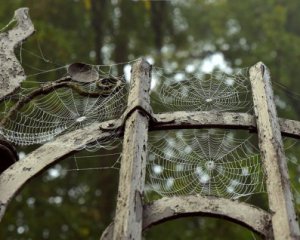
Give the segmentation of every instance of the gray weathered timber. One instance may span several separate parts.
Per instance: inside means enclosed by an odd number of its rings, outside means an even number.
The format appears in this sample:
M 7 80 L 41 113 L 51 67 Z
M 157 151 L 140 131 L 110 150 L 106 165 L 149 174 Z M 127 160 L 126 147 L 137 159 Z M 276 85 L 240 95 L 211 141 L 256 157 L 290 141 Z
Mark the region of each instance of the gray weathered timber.
M 154 118 L 158 121 L 150 125 L 149 130 L 185 129 L 190 128 L 208 128 L 243 129 L 255 132 L 257 131 L 256 126 L 255 116 L 247 113 L 224 112 L 206 111 L 189 112 L 183 111 L 176 112 L 158 114 L 154 114 Z M 300 139 L 300 122 L 293 120 L 278 118 L 280 128 L 282 135 L 293 138 Z
M 259 234 L 264 236 L 269 239 L 272 238 L 271 217 L 269 213 L 252 205 L 245 203 L 228 199 L 196 195 L 193 196 L 165 197 L 149 204 L 144 207 L 143 225 L 143 229 L 148 228 L 155 224 L 166 221 L 169 219 L 173 219 L 185 216 L 211 216 L 224 218 L 242 225 Z
M 179 111 L 175 112 L 156 114 L 154 116 L 157 121 L 150 126 L 150 130 L 164 130 L 168 129 L 201 128 L 207 128 L 211 127 L 216 128 L 223 128 L 242 129 L 255 130 L 256 126 L 255 119 L 251 114 L 243 113 L 224 112 L 208 111 L 187 112 L 185 111 Z
M 113 240 L 128 239 L 140 240 L 142 236 L 143 195 L 144 187 L 146 163 L 148 132 L 149 119 L 145 112 L 140 112 L 143 110 L 148 112 L 151 108 L 149 94 L 151 78 L 151 65 L 144 60 L 142 58 L 133 64 L 131 78 L 127 109 L 130 109 L 126 118 L 124 134 L 122 158 L 120 172 L 118 193 L 113 235 Z
M 47 167 L 71 153 L 79 150 L 83 148 L 88 144 L 103 140 L 103 141 L 114 136 L 115 132 L 104 132 L 100 130 L 100 126 L 107 124 L 112 121 L 100 123 L 94 123 L 86 127 L 79 129 L 58 137 L 54 141 L 46 143 L 30 154 L 25 159 L 18 161 L 0 175 L 0 222 L 5 212 L 6 208 L 10 201 L 19 189 L 28 181 Z
M 191 216 L 209 216 L 223 218 L 241 225 L 263 236 L 267 239 L 272 239 L 271 214 L 250 204 L 223 198 L 207 197 L 199 195 L 192 196 L 165 197 L 148 204 L 144 206 L 143 213 L 143 231 L 154 225 L 173 219 Z M 112 238 L 113 230 L 113 223 L 106 228 L 101 237 L 101 240 L 108 240 Z
M 131 74 L 130 88 L 129 92 L 127 108 L 125 112 L 127 115 L 131 112 L 138 108 L 143 109 L 146 113 L 151 114 L 152 114 L 152 109 L 150 103 L 150 95 L 149 95 L 151 80 L 151 73 L 152 67 L 148 62 L 143 59 L 141 59 L 134 63 L 132 67 Z
M 21 65 L 16 57 L 14 53 L 14 49 L 18 46 L 27 38 L 34 33 L 34 27 L 30 19 L 28 12 L 28 8 L 21 8 L 17 10 L 16 9 L 13 20 L 17 21 L 17 26 L 7 32 L 0 33 L 0 63 L 1 67 L 0 72 L 0 101 L 6 96 L 14 92 L 18 88 L 20 87 L 20 83 L 26 79 L 25 73 Z
M 252 93 L 254 105 L 254 110 L 256 118 L 260 152 L 265 170 L 266 176 L 266 185 L 268 194 L 269 206 L 272 216 L 272 223 L 274 234 L 274 238 L 277 240 L 294 239 L 300 239 L 300 233 L 293 204 L 293 200 L 290 188 L 288 172 L 286 158 L 284 152 L 278 119 L 274 100 L 269 71 L 263 63 L 260 62 L 250 68 L 250 78 L 252 89 Z
M 300 139 L 300 122 L 298 121 L 288 119 L 278 118 L 279 123 L 280 127 L 281 134 L 284 136 L 294 138 L 296 139 Z

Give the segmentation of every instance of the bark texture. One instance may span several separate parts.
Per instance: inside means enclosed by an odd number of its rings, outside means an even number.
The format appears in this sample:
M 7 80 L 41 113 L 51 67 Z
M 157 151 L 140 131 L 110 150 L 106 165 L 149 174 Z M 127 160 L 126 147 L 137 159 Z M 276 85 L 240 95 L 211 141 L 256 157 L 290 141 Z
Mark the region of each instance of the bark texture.
M 198 195 L 194 196 L 165 197 L 148 204 L 144 206 L 143 213 L 143 231 L 154 225 L 170 220 L 183 217 L 194 216 L 211 216 L 220 218 L 224 218 L 228 220 L 242 225 L 268 239 L 272 239 L 271 214 L 252 205 L 232 200 L 222 198 L 206 197 Z M 113 223 L 106 228 L 101 237 L 101 240 L 107 240 L 112 239 L 113 229 Z
M 142 59 L 134 64 L 132 68 L 132 74 L 131 78 L 127 109 L 129 114 L 126 118 L 124 134 L 122 158 L 121 163 L 116 211 L 113 230 L 113 240 L 126 239 L 133 239 L 138 240 L 142 238 L 142 225 L 143 203 L 143 196 L 145 177 L 147 151 L 148 129 L 149 121 L 148 116 L 141 112 L 141 109 L 150 109 L 150 101 L 149 94 L 151 79 L 151 65 Z
M 272 224 L 274 232 L 274 237 L 276 240 L 295 239 L 300 239 L 300 233 L 294 208 L 292 193 L 291 193 L 286 159 L 283 146 L 279 123 L 278 120 L 271 83 L 269 70 L 267 68 L 263 63 L 259 62 L 250 69 L 250 77 L 252 89 L 252 93 L 258 133 L 259 147 L 266 175 L 266 186 L 268 194 L 269 207 L 272 214 Z
M 28 8 L 21 8 L 17 10 L 16 9 L 13 20 L 17 22 L 17 26 L 7 32 L 0 33 L 0 66 L 1 64 L 0 73 L 0 101 L 6 96 L 13 93 L 16 89 L 20 87 L 20 83 L 26 79 L 24 70 L 16 57 L 14 53 L 14 49 L 18 46 L 31 35 L 34 33 L 34 27 L 30 19 L 29 12 Z

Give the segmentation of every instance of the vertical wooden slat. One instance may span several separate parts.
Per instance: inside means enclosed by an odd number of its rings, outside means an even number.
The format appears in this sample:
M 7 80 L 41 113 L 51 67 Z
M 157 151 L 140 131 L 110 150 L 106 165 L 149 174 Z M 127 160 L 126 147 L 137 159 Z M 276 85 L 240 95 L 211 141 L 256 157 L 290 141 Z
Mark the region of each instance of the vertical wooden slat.
M 115 218 L 114 223 L 113 239 L 117 240 L 124 239 L 141 239 L 142 231 L 142 217 L 143 209 L 142 196 L 144 188 L 146 162 L 146 158 L 148 131 L 148 126 L 149 118 L 139 111 L 137 107 L 142 107 L 150 110 L 150 100 L 149 95 L 151 76 L 151 65 L 142 59 L 134 64 L 132 68 L 131 83 L 128 101 L 128 109 L 134 110 L 126 119 L 124 135 L 122 158 L 120 172 L 119 185 Z
M 257 126 L 258 131 L 259 145 L 261 156 L 263 162 L 266 175 L 266 184 L 268 195 L 269 207 L 272 214 L 272 221 L 274 236 L 275 240 L 295 239 L 299 239 L 300 237 L 299 227 L 297 221 L 293 203 L 293 198 L 290 188 L 288 172 L 286 158 L 284 152 L 282 141 L 273 94 L 269 71 L 263 63 L 260 62 L 250 68 L 250 78 L 252 89 L 252 93 Z

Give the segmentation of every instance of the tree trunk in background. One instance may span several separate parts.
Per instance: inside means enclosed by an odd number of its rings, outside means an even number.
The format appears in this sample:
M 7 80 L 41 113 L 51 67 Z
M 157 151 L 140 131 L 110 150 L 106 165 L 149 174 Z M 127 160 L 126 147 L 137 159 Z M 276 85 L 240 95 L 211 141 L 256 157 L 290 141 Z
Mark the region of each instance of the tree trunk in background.
M 161 49 L 163 45 L 164 29 L 166 20 L 166 6 L 167 8 L 166 2 L 162 1 L 158 1 L 160 2 L 151 2 L 151 26 L 153 30 L 154 34 L 154 44 L 157 51 L 159 54 L 161 51 Z
M 126 1 L 122 0 L 119 4 L 121 15 L 119 19 L 119 27 L 120 28 L 116 29 L 114 39 L 115 45 L 114 58 L 113 58 L 116 63 L 120 63 L 128 61 L 127 56 L 128 58 L 129 51 L 128 53 L 130 39 L 128 30 L 128 26 L 132 26 L 133 20 L 131 15 L 128 15 L 130 12 L 131 5 Z M 122 74 L 123 70 L 123 66 L 119 64 L 118 69 L 118 74 Z
M 107 13 L 110 11 L 107 11 L 108 4 L 108 0 L 92 0 L 91 15 L 91 22 L 95 32 L 94 45 L 96 53 L 96 64 L 103 64 L 103 58 L 101 53 L 101 49 L 104 43 L 104 39 L 106 27 L 109 25 L 108 22 L 108 18 Z
M 171 20 L 170 22 L 171 16 L 170 11 L 171 7 L 169 2 L 165 1 L 160 1 L 156 2 L 151 2 L 151 16 L 150 14 L 151 27 L 153 31 L 153 41 L 157 56 L 156 58 L 156 62 L 159 67 L 162 63 L 161 51 L 164 44 L 164 37 L 173 33 L 173 24 Z

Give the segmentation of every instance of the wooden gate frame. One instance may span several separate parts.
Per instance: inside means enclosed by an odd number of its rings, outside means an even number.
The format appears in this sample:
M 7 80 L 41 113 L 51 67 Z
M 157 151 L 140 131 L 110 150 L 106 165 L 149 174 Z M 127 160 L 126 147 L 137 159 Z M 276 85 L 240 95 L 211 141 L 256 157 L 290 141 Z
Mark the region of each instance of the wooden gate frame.
M 0 175 L 0 221 L 4 215 L 6 209 L 11 200 L 26 182 L 51 165 L 72 153 L 78 151 L 88 144 L 118 135 L 124 139 L 115 219 L 102 235 L 101 239 L 141 239 L 142 231 L 154 225 L 171 219 L 188 216 L 207 216 L 222 217 L 246 227 L 268 239 L 300 239 L 299 227 L 297 221 L 290 187 L 286 160 L 282 143 L 281 135 L 300 139 L 300 122 L 277 117 L 269 71 L 263 63 L 259 62 L 250 69 L 250 77 L 254 107 L 254 115 L 245 113 L 215 112 L 179 112 L 155 114 L 151 110 L 149 93 L 151 78 L 151 65 L 143 59 L 139 59 L 132 67 L 131 81 L 127 109 L 121 119 L 112 120 L 100 123 L 94 123 L 90 125 L 65 134 L 43 145 L 28 155 L 25 159 L 18 161 Z M 243 129 L 258 133 L 259 147 L 266 177 L 266 183 L 269 205 L 269 211 L 262 210 L 252 205 L 234 200 L 196 195 L 190 196 L 163 198 L 146 205 L 143 204 L 143 197 L 146 163 L 148 131 L 174 129 L 184 129 L 186 128 L 212 128 Z M 27 16 L 21 19 L 23 23 L 31 19 Z M 6 74 L 3 69 L 0 74 Z M 29 35 L 24 34 L 24 39 Z M 8 56 L 14 53 L 8 52 Z

